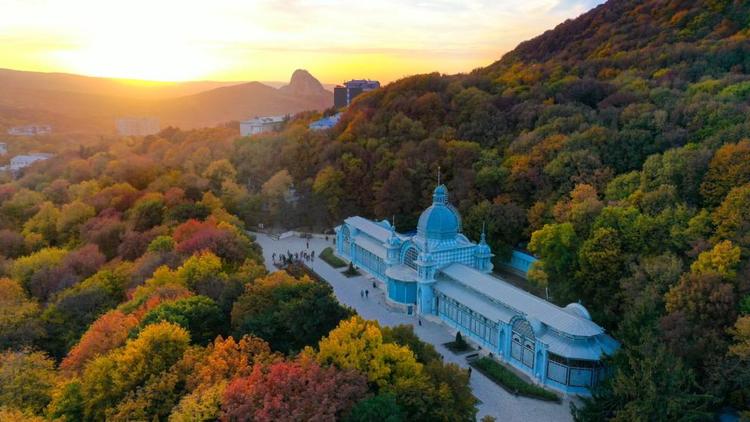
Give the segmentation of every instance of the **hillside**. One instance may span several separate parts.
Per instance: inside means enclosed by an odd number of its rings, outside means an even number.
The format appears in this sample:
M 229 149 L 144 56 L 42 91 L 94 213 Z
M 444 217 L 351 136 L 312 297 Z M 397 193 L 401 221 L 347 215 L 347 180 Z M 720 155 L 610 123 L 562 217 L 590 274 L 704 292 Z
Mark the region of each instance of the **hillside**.
M 277 89 L 255 82 L 236 84 L 217 82 L 194 82 L 161 84 L 88 77 L 74 75 L 0 70 L 0 104 L 5 110 L 0 117 L 0 126 L 8 126 L 38 122 L 50 123 L 63 132 L 85 132 L 110 133 L 114 131 L 114 119 L 120 116 L 135 115 L 146 115 L 159 117 L 164 127 L 172 125 L 188 128 L 209 126 L 259 115 L 288 114 L 307 110 L 324 109 L 332 105 L 332 94 L 326 90 L 309 91 L 309 80 L 318 81 L 306 72 L 307 78 L 296 72 L 288 86 L 301 87 L 300 94 L 288 88 Z
M 484 226 L 498 266 L 507 258 L 513 248 L 527 248 L 542 259 L 529 275 L 534 286 L 547 288 L 557 304 L 580 302 L 623 343 L 623 351 L 612 360 L 613 374 L 596 396 L 575 412 L 580 420 L 668 420 L 709 418 L 721 406 L 750 410 L 750 348 L 750 166 L 750 3 L 731 0 L 671 1 L 612 0 L 523 44 L 492 65 L 463 75 L 428 74 L 408 77 L 357 98 L 333 130 L 323 133 L 304 133 L 305 121 L 293 122 L 291 130 L 262 142 L 240 142 L 233 161 L 242 179 L 256 187 L 290 176 L 305 210 L 297 214 L 285 208 L 250 214 L 249 221 L 281 221 L 290 225 L 333 225 L 350 215 L 395 219 L 399 230 L 413 230 L 421 210 L 429 204 L 438 168 L 462 214 L 465 233 L 476 240 Z
M 158 116 L 168 124 L 186 128 L 210 126 L 223 122 L 245 119 L 253 116 L 292 114 L 308 110 L 323 110 L 332 106 L 332 93 L 324 89 L 320 83 L 306 71 L 298 70 L 293 74 L 289 84 L 277 89 L 257 82 L 253 82 L 218 88 L 188 96 L 165 100 L 148 106 L 148 113 Z

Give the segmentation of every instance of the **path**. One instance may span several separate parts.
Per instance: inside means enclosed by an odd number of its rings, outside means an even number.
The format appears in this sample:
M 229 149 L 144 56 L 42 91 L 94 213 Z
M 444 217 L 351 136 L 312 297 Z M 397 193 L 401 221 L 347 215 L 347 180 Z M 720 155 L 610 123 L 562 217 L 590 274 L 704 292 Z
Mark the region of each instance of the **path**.
M 455 363 L 464 368 L 469 368 L 464 357 L 455 355 L 444 347 L 443 343 L 453 340 L 454 336 L 447 326 L 435 322 L 422 320 L 422 326 L 417 325 L 417 317 L 391 311 L 384 306 L 384 291 L 374 290 L 367 274 L 358 277 L 348 278 L 316 256 L 326 247 L 333 247 L 332 242 L 317 238 L 309 239 L 310 250 L 314 250 L 316 257 L 313 264 L 308 264 L 314 271 L 329 282 L 340 302 L 356 310 L 359 315 L 366 319 L 377 320 L 381 325 L 390 326 L 402 324 L 412 325 L 416 334 L 424 341 L 432 344 L 447 362 Z M 562 404 L 551 403 L 528 398 L 515 396 L 507 392 L 477 371 L 473 371 L 470 383 L 474 394 L 481 402 L 478 406 L 478 420 L 485 415 L 491 415 L 504 422 L 519 422 L 572 421 L 569 398 L 565 397 Z M 305 250 L 307 240 L 296 237 L 292 237 L 280 240 L 274 240 L 263 234 L 254 234 L 262 248 L 266 267 L 270 269 L 274 269 L 271 257 L 274 252 L 277 256 L 288 251 L 293 253 Z M 369 299 L 362 299 L 359 292 L 367 288 L 370 292 Z

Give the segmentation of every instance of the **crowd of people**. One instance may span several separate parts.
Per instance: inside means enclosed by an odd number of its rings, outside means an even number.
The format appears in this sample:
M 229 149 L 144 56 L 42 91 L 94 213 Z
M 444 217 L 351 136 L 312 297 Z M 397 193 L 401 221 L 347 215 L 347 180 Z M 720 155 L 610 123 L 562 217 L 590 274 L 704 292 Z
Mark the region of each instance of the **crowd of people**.
M 293 253 L 291 251 L 287 250 L 286 254 L 280 254 L 272 253 L 272 260 L 275 266 L 284 267 L 291 264 L 296 263 L 300 264 L 304 262 L 309 263 L 313 263 L 315 259 L 315 250 L 310 251 L 306 250 Z M 309 243 L 307 244 L 308 248 L 309 248 Z

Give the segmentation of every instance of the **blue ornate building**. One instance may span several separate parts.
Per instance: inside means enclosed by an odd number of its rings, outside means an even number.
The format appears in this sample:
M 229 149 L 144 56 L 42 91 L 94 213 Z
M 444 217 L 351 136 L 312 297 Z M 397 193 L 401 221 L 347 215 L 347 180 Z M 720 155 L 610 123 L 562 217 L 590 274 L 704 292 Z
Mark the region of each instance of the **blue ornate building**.
M 573 303 L 562 308 L 522 290 L 490 274 L 492 253 L 483 233 L 479 243 L 474 243 L 462 234 L 461 219 L 457 210 L 449 203 L 447 187 L 440 185 L 433 192 L 433 204 L 420 215 L 416 235 L 410 236 L 397 233 L 388 221 L 375 222 L 358 216 L 348 218 L 336 230 L 338 255 L 350 261 L 382 282 L 386 290 L 386 299 L 393 306 L 425 316 L 434 316 L 469 337 L 502 360 L 521 370 L 540 383 L 562 392 L 587 395 L 590 389 L 604 374 L 601 358 L 614 352 L 620 345 L 592 320 L 588 312 L 581 304 Z

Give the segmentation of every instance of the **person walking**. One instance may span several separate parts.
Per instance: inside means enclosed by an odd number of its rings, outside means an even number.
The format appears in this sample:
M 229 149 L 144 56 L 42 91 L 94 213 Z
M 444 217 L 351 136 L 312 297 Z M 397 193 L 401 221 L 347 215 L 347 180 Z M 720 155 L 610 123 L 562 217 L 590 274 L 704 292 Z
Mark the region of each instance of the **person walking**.
M 422 326 L 421 318 L 418 318 L 418 325 L 421 326 Z
M 365 290 L 365 296 L 368 297 L 369 297 L 369 290 Z
M 364 298 L 364 291 L 362 290 L 361 289 L 360 294 L 361 298 Z
M 470 366 L 468 369 L 468 377 L 470 378 L 472 373 L 472 369 Z

